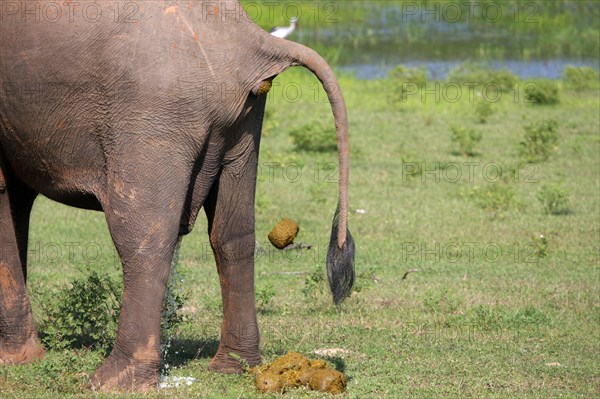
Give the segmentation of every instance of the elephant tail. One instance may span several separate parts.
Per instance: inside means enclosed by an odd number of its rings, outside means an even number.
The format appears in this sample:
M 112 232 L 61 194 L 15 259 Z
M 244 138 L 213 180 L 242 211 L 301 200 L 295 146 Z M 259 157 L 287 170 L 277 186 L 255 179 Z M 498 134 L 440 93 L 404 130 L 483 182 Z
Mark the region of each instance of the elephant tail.
M 339 240 L 341 229 L 341 222 L 342 218 L 340 202 L 339 202 L 333 219 L 332 228 L 326 263 L 327 265 L 327 275 L 334 303 L 338 304 L 345 298 L 350 295 L 355 279 L 354 263 L 355 249 L 355 245 L 351 234 L 347 226 L 345 229 L 345 242 L 339 247 Z M 347 221 L 347 213 L 345 216 Z
M 345 298 L 350 295 L 355 278 L 354 266 L 355 246 L 348 227 L 349 148 L 348 131 L 348 118 L 344 98 L 339 84 L 331 68 L 323 58 L 313 50 L 297 43 L 272 37 L 268 39 L 271 48 L 278 48 L 280 56 L 288 66 L 303 66 L 315 74 L 322 84 L 332 108 L 336 130 L 339 159 L 339 196 L 337 208 L 333 219 L 331 236 L 327 256 L 327 274 L 334 303 L 338 304 Z

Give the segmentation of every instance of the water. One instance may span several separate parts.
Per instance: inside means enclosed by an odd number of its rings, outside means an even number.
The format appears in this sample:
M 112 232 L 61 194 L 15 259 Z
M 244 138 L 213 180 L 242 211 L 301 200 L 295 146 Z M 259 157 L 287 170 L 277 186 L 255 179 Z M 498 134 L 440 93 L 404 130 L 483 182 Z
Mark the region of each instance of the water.
M 486 62 L 491 68 L 508 69 L 523 79 L 540 78 L 559 79 L 567 65 L 588 66 L 600 70 L 599 38 L 600 2 L 547 2 L 543 3 L 523 2 L 518 15 L 511 7 L 511 1 L 503 11 L 505 19 L 492 22 L 492 18 L 476 18 L 460 21 L 450 18 L 453 22 L 444 21 L 444 16 L 451 17 L 449 12 L 443 12 L 444 2 L 430 2 L 429 13 L 416 2 L 408 2 L 418 10 L 408 12 L 406 3 L 395 1 L 375 1 L 367 2 L 352 1 L 339 3 L 338 19 L 324 20 L 316 26 L 303 25 L 301 18 L 298 30 L 289 38 L 314 48 L 338 66 L 340 70 L 351 73 L 362 79 L 373 79 L 385 77 L 392 68 L 400 64 L 412 67 L 425 66 L 431 79 L 444 79 L 452 68 L 466 61 Z M 438 4 L 438 13 L 430 11 L 436 7 L 430 4 Z
M 523 79 L 533 79 L 537 78 L 558 79 L 562 76 L 565 67 L 569 65 L 574 66 L 590 66 L 600 71 L 597 60 L 589 59 L 561 58 L 559 59 L 537 60 L 493 60 L 488 63 L 492 69 L 508 69 Z M 387 60 L 387 62 L 379 64 L 361 63 L 343 65 L 338 68 L 344 72 L 348 72 L 354 75 L 359 79 L 376 79 L 386 77 L 391 69 L 398 64 L 403 64 L 408 67 L 412 67 L 425 66 L 428 72 L 429 78 L 433 80 L 444 79 L 453 68 L 463 63 L 466 59 L 446 60 L 414 60 L 397 58 L 396 60 Z
M 161 375 L 159 378 L 158 387 L 159 389 L 172 388 L 178 388 L 181 386 L 188 386 L 193 384 L 193 383 L 198 381 L 198 379 L 191 377 L 173 376 L 169 376 Z

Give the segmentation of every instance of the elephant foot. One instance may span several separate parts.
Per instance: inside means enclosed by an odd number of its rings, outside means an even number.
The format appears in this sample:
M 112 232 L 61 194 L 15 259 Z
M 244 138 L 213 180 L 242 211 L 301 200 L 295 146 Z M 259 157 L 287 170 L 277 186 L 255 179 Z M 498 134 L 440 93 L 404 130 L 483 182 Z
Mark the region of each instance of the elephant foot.
M 145 392 L 157 389 L 158 377 L 158 365 L 139 362 L 134 359 L 119 359 L 109 356 L 90 378 L 90 385 L 93 390 L 108 392 L 117 391 L 132 391 Z
M 262 361 L 260 353 L 258 351 L 249 353 L 219 347 L 218 351 L 211 361 L 208 367 L 210 371 L 218 372 L 228 374 L 241 374 L 244 370 L 242 364 L 237 358 L 237 356 L 232 356 L 231 353 L 237 354 L 240 358 L 245 360 L 250 367 L 260 365 Z
M 38 341 L 37 337 L 33 336 L 28 339 L 24 344 L 17 345 L 0 340 L 0 365 L 7 365 L 24 364 L 43 359 L 45 354 L 45 349 Z

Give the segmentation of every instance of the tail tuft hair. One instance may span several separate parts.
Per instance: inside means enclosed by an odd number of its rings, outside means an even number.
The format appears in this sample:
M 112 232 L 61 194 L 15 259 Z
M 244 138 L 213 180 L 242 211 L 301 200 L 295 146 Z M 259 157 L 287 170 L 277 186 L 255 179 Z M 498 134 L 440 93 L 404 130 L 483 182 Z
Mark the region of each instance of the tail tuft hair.
M 327 257 L 327 275 L 334 303 L 337 305 L 350 295 L 355 279 L 354 261 L 355 251 L 355 245 L 349 229 L 346 233 L 346 240 L 340 249 L 338 245 L 339 206 L 333 220 L 331 236 Z

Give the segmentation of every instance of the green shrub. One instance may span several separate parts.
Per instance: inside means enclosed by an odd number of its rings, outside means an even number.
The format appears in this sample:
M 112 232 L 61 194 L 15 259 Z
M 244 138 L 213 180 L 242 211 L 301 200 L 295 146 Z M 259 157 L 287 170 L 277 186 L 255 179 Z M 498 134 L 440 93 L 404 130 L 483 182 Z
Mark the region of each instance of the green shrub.
M 518 77 L 507 69 L 497 70 L 492 69 L 487 65 L 481 63 L 465 62 L 452 69 L 449 73 L 447 79 L 450 82 L 462 84 L 474 84 L 476 83 L 483 86 L 488 86 L 488 89 L 493 86 L 504 92 L 511 90 L 518 81 Z
M 491 212 L 496 213 L 508 210 L 514 202 L 515 198 L 515 193 L 512 187 L 509 185 L 501 183 L 491 183 L 483 186 L 477 186 L 472 189 L 469 196 L 474 203 L 480 208 Z
M 556 148 L 559 138 L 558 123 L 552 119 L 548 119 L 540 122 L 527 125 L 524 128 L 525 132 L 522 140 L 519 144 L 520 153 L 527 161 L 534 162 L 540 162 L 548 159 L 550 155 Z
M 568 193 L 557 184 L 543 184 L 538 192 L 537 197 L 541 204 L 546 214 L 559 215 L 567 214 L 569 211 Z
M 590 67 L 586 66 L 577 67 L 573 66 L 567 66 L 564 71 L 562 78 L 566 85 L 568 87 L 577 91 L 579 91 L 590 88 L 594 87 L 598 81 L 598 72 L 594 69 Z
M 458 308 L 462 305 L 463 301 L 458 295 L 446 288 L 442 288 L 441 290 L 429 290 L 425 293 L 425 297 L 423 301 L 423 304 L 427 311 L 434 313 L 442 313 L 451 314 L 457 311 Z
M 482 133 L 473 129 L 468 129 L 463 127 L 459 127 L 451 126 L 451 139 L 453 143 L 457 143 L 459 148 L 460 153 L 466 156 L 471 156 L 475 154 L 474 151 L 476 144 L 481 141 L 482 137 Z
M 389 76 L 393 81 L 405 83 L 412 83 L 421 84 L 427 82 L 427 72 L 426 67 L 422 66 L 414 68 L 407 67 L 403 65 L 398 65 L 389 72 Z
M 392 105 L 396 107 L 407 101 L 407 85 L 416 86 L 419 90 L 427 81 L 427 70 L 423 66 L 416 68 L 411 68 L 400 65 L 390 70 L 389 75 L 390 101 Z
M 269 306 L 276 293 L 273 285 L 269 283 L 256 288 L 256 300 L 257 306 L 259 311 L 265 311 Z
M 42 319 L 41 328 L 42 342 L 50 349 L 61 350 L 67 348 L 90 347 L 107 353 L 115 336 L 119 312 L 121 284 L 105 275 L 92 272 L 88 276 L 75 280 L 70 287 L 63 289 L 58 292 L 46 293 L 40 304 L 44 315 Z
M 549 105 L 559 103 L 559 95 L 557 83 L 549 80 L 539 80 L 541 81 L 531 82 L 524 86 L 525 96 L 526 102 L 542 105 Z
M 535 254 L 539 259 L 547 257 L 549 244 L 548 239 L 542 234 L 538 235 L 540 236 L 534 236 L 532 241 L 534 248 Z
M 481 99 L 479 100 L 478 100 L 475 106 L 475 112 L 479 123 L 486 123 L 488 119 L 494 112 L 494 111 L 490 102 L 482 99 Z
M 95 272 L 91 272 L 85 276 L 75 280 L 71 286 L 58 291 L 42 292 L 40 306 L 42 311 L 41 322 L 41 334 L 43 343 L 50 349 L 59 350 L 74 348 L 88 347 L 108 354 L 115 337 L 120 309 L 120 301 L 122 289 L 122 282 L 107 275 L 102 275 Z M 165 340 L 184 319 L 176 312 L 182 307 L 185 296 L 175 286 L 175 281 L 181 280 L 181 276 L 172 268 L 167 289 L 161 322 L 161 335 Z
M 490 69 L 484 64 L 467 61 L 451 69 L 446 79 L 450 82 L 459 83 L 481 83 L 488 82 L 489 80 Z
M 496 331 L 502 329 L 508 317 L 505 309 L 500 306 L 491 306 L 487 304 L 481 304 L 469 309 L 467 317 L 473 326 L 483 331 Z
M 515 85 L 519 80 L 518 76 L 514 74 L 510 71 L 506 69 L 499 70 L 494 70 L 490 71 L 489 76 L 489 82 L 494 84 L 498 86 L 502 92 L 507 92 L 513 89 Z
M 502 163 L 499 164 L 499 169 L 501 181 L 505 183 L 537 183 L 539 182 L 538 178 L 539 166 L 538 164 L 525 161 L 518 161 L 520 162 Z M 495 178 L 493 174 L 488 177 L 493 181 Z
M 290 134 L 295 145 L 298 150 L 318 152 L 322 152 L 337 151 L 337 140 L 335 128 L 333 126 L 329 121 L 326 123 L 320 119 L 315 119 L 299 128 L 291 131 Z

